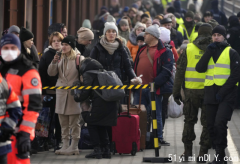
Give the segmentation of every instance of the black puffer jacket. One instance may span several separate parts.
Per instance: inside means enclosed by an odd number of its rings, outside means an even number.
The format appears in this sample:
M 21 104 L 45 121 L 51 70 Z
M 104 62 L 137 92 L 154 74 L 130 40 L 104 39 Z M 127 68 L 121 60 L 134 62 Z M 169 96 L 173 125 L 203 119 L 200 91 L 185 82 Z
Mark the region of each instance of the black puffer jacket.
M 171 28 L 171 40 L 174 42 L 175 46 L 176 49 L 181 46 L 183 41 L 183 37 L 181 33 L 173 28 Z
M 131 65 L 130 60 L 127 53 L 120 40 L 118 38 L 116 39 L 119 43 L 119 46 L 117 50 L 116 49 L 113 55 L 110 55 L 108 52 L 100 43 L 96 44 L 96 45 L 91 52 L 90 57 L 100 62 L 105 70 L 112 71 L 114 71 L 123 82 L 123 80 L 124 74 L 128 76 L 130 80 L 136 77 Z
M 229 19 L 229 23 L 230 25 L 228 31 L 227 39 L 228 43 L 232 46 L 231 47 L 237 51 L 240 56 L 240 24 L 237 16 L 231 16 Z
M 54 76 L 49 76 L 47 72 L 48 67 L 52 61 L 56 53 L 56 50 L 55 50 L 51 48 L 49 48 L 48 51 L 46 51 L 43 55 L 40 60 L 39 67 L 39 72 L 41 79 L 42 84 L 43 88 L 45 86 L 55 86 L 58 78 L 58 75 Z M 43 95 L 47 94 L 46 91 L 47 90 L 42 90 L 42 93 Z
M 88 125 L 109 126 L 116 126 L 117 122 L 118 108 L 119 110 L 120 105 L 121 104 L 117 101 L 108 102 L 104 100 L 93 90 L 81 90 L 80 97 L 80 102 L 84 101 L 88 99 L 92 100 L 92 107 L 91 112 L 85 111 L 81 113 L 84 120 Z M 84 60 L 80 69 L 80 72 L 83 76 L 83 85 L 86 86 L 99 86 L 99 82 L 96 74 L 88 73 L 85 71 L 94 70 L 98 70 L 103 68 L 101 64 L 95 60 L 88 58 Z M 96 90 L 101 94 L 101 90 Z

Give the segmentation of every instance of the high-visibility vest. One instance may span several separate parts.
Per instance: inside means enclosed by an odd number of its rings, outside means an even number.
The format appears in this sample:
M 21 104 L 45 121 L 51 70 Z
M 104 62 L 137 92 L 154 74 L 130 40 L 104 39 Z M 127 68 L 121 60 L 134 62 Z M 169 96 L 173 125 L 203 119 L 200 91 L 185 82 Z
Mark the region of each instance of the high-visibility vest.
M 177 29 L 177 31 L 179 31 L 182 35 L 184 38 L 184 30 L 180 25 Z
M 231 49 L 230 45 L 228 48 L 227 46 L 221 54 L 216 63 L 215 64 L 212 57 L 211 57 L 208 64 L 208 69 L 207 69 L 205 81 L 204 86 L 211 86 L 215 84 L 219 86 L 223 86 L 226 82 L 229 77 L 231 72 L 230 65 L 230 47 Z M 238 85 L 237 83 L 236 85 Z
M 204 51 L 199 49 L 197 46 L 192 43 L 189 43 L 187 46 L 187 51 L 186 49 L 187 55 L 187 66 L 185 74 L 185 87 L 189 89 L 204 89 L 204 85 L 205 79 L 206 74 L 204 73 L 198 73 L 195 68 L 197 64 L 201 58 L 204 53 Z
M 180 17 L 181 18 L 176 18 L 176 23 L 179 24 L 179 25 L 184 23 L 183 19 Z
M 190 35 L 189 35 L 187 30 L 184 24 L 181 24 L 180 26 L 185 29 L 187 36 L 188 39 L 191 44 L 193 42 L 192 38 L 193 36 L 194 31 L 195 33 L 195 25 L 194 27 Z
M 167 4 L 172 2 L 172 0 L 162 0 L 162 4 L 165 9 L 167 5 Z
M 198 32 L 194 32 L 192 35 L 192 43 L 198 36 Z

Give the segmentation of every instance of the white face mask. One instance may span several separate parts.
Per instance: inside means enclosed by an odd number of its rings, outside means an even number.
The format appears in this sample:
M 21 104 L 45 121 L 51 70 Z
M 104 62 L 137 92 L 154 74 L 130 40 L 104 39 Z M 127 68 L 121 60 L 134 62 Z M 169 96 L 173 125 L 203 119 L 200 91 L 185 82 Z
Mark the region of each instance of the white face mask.
M 16 50 L 17 51 L 11 50 L 1 50 L 1 55 L 3 60 L 6 61 L 11 61 L 15 60 L 18 56 L 18 51 Z

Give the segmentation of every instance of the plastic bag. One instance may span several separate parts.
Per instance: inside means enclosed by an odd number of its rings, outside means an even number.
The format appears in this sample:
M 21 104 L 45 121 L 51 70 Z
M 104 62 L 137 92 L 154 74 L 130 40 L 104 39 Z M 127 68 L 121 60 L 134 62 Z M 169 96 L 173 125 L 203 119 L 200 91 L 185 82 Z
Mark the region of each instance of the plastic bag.
M 172 118 L 177 118 L 182 116 L 183 114 L 183 104 L 181 101 L 181 105 L 178 105 L 174 100 L 173 96 L 172 95 L 169 97 L 168 112 L 168 116 Z

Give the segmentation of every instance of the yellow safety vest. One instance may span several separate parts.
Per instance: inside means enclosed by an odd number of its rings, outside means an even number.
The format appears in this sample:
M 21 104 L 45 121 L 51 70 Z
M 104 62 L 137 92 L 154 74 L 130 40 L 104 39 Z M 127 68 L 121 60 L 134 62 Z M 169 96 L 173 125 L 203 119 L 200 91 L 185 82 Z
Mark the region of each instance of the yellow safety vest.
M 192 35 L 192 43 L 198 36 L 198 32 L 194 32 Z
M 167 5 L 167 3 L 171 3 L 172 0 L 162 0 L 162 4 L 165 9 Z
M 182 35 L 184 38 L 184 30 L 180 25 L 177 29 L 177 31 L 179 31 Z
M 189 89 L 204 89 L 204 85 L 205 79 L 206 74 L 204 73 L 198 73 L 195 68 L 197 64 L 201 58 L 204 53 L 204 51 L 199 49 L 197 46 L 192 43 L 189 43 L 187 46 L 187 51 L 186 49 L 187 55 L 187 66 L 185 74 L 185 87 Z
M 181 18 L 176 18 L 176 23 L 179 24 L 179 25 L 184 23 L 183 19 L 180 17 Z
M 216 63 L 215 64 L 212 57 L 211 57 L 208 64 L 208 69 L 207 69 L 205 81 L 204 86 L 211 86 L 215 84 L 219 86 L 223 86 L 226 82 L 229 77 L 231 72 L 230 67 L 230 53 L 229 55 L 230 49 L 232 47 L 226 47 L 222 53 L 221 54 Z M 239 83 L 235 84 L 238 85 L 238 84 Z
M 181 24 L 180 26 L 185 29 L 187 36 L 188 39 L 191 44 L 193 40 L 192 39 L 193 34 L 195 31 L 195 25 L 194 27 L 190 35 L 189 35 L 187 30 L 184 24 Z

